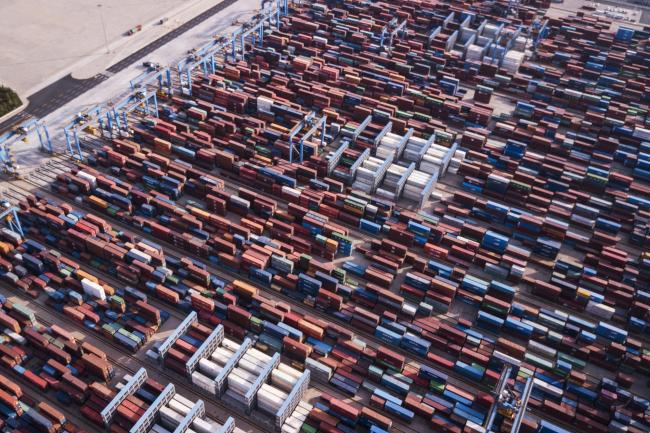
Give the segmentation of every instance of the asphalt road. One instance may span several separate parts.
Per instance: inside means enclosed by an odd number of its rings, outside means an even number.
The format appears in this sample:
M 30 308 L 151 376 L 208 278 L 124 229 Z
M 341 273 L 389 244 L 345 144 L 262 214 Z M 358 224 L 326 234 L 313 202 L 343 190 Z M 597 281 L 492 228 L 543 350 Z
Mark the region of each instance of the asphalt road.
M 70 74 L 62 78 L 28 97 L 29 104 L 23 111 L 0 123 L 0 133 L 13 127 L 32 117 L 41 118 L 47 115 L 106 80 L 109 76 L 121 71 L 202 22 L 236 2 L 236 0 L 225 0 L 212 7 L 130 55 L 107 68 L 107 74 L 101 73 L 91 78 L 81 80 L 73 78 Z

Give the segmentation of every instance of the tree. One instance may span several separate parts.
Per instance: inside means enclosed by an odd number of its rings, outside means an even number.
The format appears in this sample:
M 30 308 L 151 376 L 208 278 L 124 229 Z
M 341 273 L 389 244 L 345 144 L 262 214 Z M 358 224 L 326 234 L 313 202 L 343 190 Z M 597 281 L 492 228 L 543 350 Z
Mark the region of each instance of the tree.
M 22 103 L 20 99 L 16 93 L 11 89 L 7 87 L 0 85 L 0 117 L 20 106 Z

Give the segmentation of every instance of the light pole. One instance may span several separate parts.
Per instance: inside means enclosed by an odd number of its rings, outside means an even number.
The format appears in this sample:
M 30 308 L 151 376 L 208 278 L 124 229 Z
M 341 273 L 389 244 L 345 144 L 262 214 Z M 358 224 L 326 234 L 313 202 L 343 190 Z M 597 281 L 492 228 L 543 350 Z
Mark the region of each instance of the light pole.
M 103 18 L 102 8 L 102 4 L 98 4 L 97 6 L 99 11 L 101 24 L 102 26 L 104 36 L 106 51 L 107 54 L 111 53 L 110 52 L 108 44 L 108 39 L 106 31 L 106 27 Z

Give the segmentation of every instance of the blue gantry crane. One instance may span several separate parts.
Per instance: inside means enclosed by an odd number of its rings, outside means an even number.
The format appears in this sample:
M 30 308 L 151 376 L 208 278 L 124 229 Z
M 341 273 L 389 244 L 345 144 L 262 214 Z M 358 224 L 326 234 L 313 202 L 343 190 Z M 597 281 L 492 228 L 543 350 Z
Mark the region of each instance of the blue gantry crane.
M 547 26 L 548 24 L 548 19 L 544 18 L 541 22 L 539 19 L 535 20 L 531 27 L 530 31 L 533 37 L 533 47 L 535 51 L 539 44 L 543 39 L 547 37 L 549 30 Z
M 190 51 L 189 56 L 177 63 L 177 71 L 183 88 L 187 89 L 188 96 L 192 94 L 192 74 L 195 69 L 200 66 L 205 77 L 216 71 L 216 56 L 223 54 L 226 59 L 229 55 L 232 60 L 236 60 L 238 53 L 243 57 L 245 53 L 245 41 L 247 37 L 251 36 L 253 44 L 261 44 L 264 37 L 265 26 L 279 25 L 280 17 L 288 13 L 288 0 L 271 0 L 262 3 L 262 11 L 250 21 L 236 29 L 230 37 L 226 36 L 217 37 L 198 49 Z M 267 8 L 267 4 L 272 5 Z
M 146 88 L 143 88 L 138 91 L 132 93 L 113 105 L 110 110 L 114 122 L 118 132 L 119 133 L 123 132 L 128 134 L 129 130 L 128 115 L 133 112 L 139 110 L 143 114 L 148 116 L 152 115 L 159 118 L 159 113 L 156 92 L 148 92 Z
M 392 52 L 394 36 L 399 36 L 403 38 L 406 32 L 406 27 L 407 21 L 406 19 L 399 23 L 397 18 L 393 18 L 382 30 L 380 41 L 380 48 L 386 48 L 388 52 Z
M 105 128 L 102 114 L 101 113 L 104 108 L 103 105 L 98 105 L 82 113 L 78 113 L 68 125 L 64 127 L 64 134 L 68 151 L 73 158 L 81 160 L 83 159 L 83 155 L 80 144 L 79 135 L 79 129 L 88 125 L 93 118 L 97 120 L 99 129 L 103 135 L 103 133 Z M 106 116 L 108 130 L 112 130 L 112 119 L 108 116 Z
M 14 172 L 16 163 L 13 158 L 13 147 L 17 142 L 21 142 L 25 143 L 29 141 L 29 135 L 35 132 L 39 139 L 41 150 L 52 153 L 53 149 L 48 129 L 45 123 L 35 118 L 32 118 L 25 121 L 4 134 L 0 138 L 0 163 L 4 172 Z
M 0 202 L 0 220 L 4 222 L 7 227 L 8 228 L 15 233 L 23 237 L 24 234 L 17 211 L 19 210 L 6 201 L 4 200 Z
M 319 129 L 321 130 L 320 139 L 320 147 L 322 148 L 325 142 L 326 124 L 327 115 L 324 115 L 318 119 L 316 119 L 316 113 L 312 111 L 302 120 L 296 125 L 292 129 L 289 134 L 289 163 L 293 162 L 294 153 L 296 152 L 299 158 L 299 162 L 303 162 L 304 156 L 304 143 L 317 133 Z M 305 127 L 311 128 L 296 142 L 294 142 L 295 138 Z
M 161 90 L 166 89 L 168 95 L 173 95 L 172 88 L 171 70 L 167 67 L 163 68 L 158 65 L 150 65 L 148 70 L 143 73 L 129 82 L 131 91 L 135 91 L 138 89 L 151 85 L 153 82 L 158 81 L 158 89 Z
M 278 28 L 280 24 L 280 19 L 283 9 L 286 10 L 287 0 L 275 0 L 267 10 L 263 8 L 261 12 L 250 21 L 241 26 L 233 32 L 231 43 L 231 57 L 236 60 L 238 53 L 243 58 L 246 52 L 245 41 L 246 37 L 251 36 L 253 45 L 257 44 L 262 45 L 264 34 L 264 28 L 267 22 L 269 26 L 276 25 Z M 239 42 L 239 51 L 237 48 L 237 42 Z
M 132 90 L 131 93 L 116 103 L 112 103 L 105 105 L 98 105 L 82 113 L 78 113 L 75 117 L 64 129 L 64 133 L 68 150 L 73 157 L 82 160 L 83 156 L 79 135 L 79 130 L 83 128 L 94 128 L 91 122 L 96 121 L 100 132 L 103 137 L 106 132 L 110 138 L 114 137 L 115 132 L 128 132 L 128 113 L 140 108 L 145 115 L 154 115 L 158 117 L 157 91 L 166 88 L 171 93 L 171 74 L 168 67 L 145 76 L 141 76 L 131 81 L 130 86 Z M 157 90 L 150 89 L 151 85 L 158 80 Z

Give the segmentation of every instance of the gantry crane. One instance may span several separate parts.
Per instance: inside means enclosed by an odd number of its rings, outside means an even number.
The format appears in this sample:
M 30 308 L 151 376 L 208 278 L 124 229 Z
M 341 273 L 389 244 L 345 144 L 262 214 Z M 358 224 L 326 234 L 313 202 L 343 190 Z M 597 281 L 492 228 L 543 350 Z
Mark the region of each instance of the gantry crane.
M 485 433 L 490 433 L 494 432 L 492 428 L 498 415 L 513 422 L 510 433 L 518 433 L 525 414 L 529 398 L 532 392 L 534 382 L 532 377 L 527 378 L 523 390 L 519 397 L 514 391 L 508 383 L 515 366 L 511 364 L 505 363 L 498 383 L 493 394 L 495 400 L 489 413 L 485 423 Z
M 0 163 L 4 172 L 7 173 L 16 174 L 17 165 L 13 155 L 13 147 L 17 142 L 28 143 L 30 135 L 36 131 L 40 144 L 41 150 L 52 153 L 52 146 L 48 129 L 45 123 L 34 118 L 32 118 L 16 126 L 8 132 L 0 136 Z

